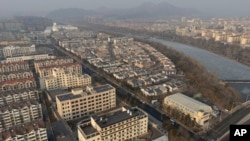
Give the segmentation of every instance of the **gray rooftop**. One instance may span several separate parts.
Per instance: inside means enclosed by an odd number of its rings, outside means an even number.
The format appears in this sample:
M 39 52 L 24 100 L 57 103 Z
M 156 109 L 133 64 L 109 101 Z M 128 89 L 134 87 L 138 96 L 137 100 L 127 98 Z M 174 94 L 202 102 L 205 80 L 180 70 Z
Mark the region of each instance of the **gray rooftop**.
M 57 96 L 57 98 L 61 101 L 69 100 L 76 99 L 82 97 L 82 95 L 75 95 L 71 93 L 63 95 L 61 95 Z
M 86 90 L 81 93 L 82 94 L 74 94 L 71 92 L 70 92 L 66 94 L 59 95 L 57 96 L 60 101 L 71 100 L 71 99 L 75 99 L 79 98 L 83 96 L 94 94 L 107 91 L 114 89 L 115 88 L 108 84 L 105 85 L 97 86 L 93 87 L 93 90 L 91 91 Z
M 101 128 L 104 128 L 109 126 L 126 120 L 137 116 L 143 114 L 139 109 L 135 108 L 131 109 L 133 108 L 126 107 L 127 110 L 123 111 L 124 110 L 120 110 L 115 112 L 111 112 L 108 114 L 100 116 L 93 116 L 93 118 L 96 122 Z M 126 111 L 129 110 L 129 113 Z M 131 111 L 131 115 L 130 113 Z
M 179 105 L 181 105 L 193 111 L 198 112 L 198 111 L 211 112 L 212 110 L 210 106 L 199 101 L 192 98 L 181 93 L 178 93 L 165 97 L 165 100 L 164 101 L 168 100 L 173 101 Z
M 81 126 L 81 128 L 85 134 L 87 136 L 95 133 L 99 133 L 98 132 L 92 125 L 87 125 L 89 126 Z
M 93 90 L 97 92 L 97 93 L 107 91 L 112 89 L 115 88 L 108 84 L 105 85 L 93 87 Z

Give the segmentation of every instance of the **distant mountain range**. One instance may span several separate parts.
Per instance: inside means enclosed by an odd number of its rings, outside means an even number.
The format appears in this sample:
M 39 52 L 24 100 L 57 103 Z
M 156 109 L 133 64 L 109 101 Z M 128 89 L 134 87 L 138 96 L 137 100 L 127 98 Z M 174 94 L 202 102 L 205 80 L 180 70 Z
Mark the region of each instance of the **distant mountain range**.
M 143 4 L 133 8 L 121 9 L 115 9 L 107 8 L 103 7 L 96 10 L 87 10 L 76 8 L 61 9 L 50 12 L 48 15 L 49 18 L 57 19 L 61 19 L 70 18 L 70 19 L 75 18 L 82 18 L 88 16 L 96 16 L 115 19 L 128 19 L 149 18 L 166 18 L 176 16 L 188 16 L 199 15 L 199 13 L 201 13 L 194 9 L 183 8 L 177 7 L 166 2 L 162 2 L 157 4 L 150 2 L 146 2 L 148 3 L 143 3 Z

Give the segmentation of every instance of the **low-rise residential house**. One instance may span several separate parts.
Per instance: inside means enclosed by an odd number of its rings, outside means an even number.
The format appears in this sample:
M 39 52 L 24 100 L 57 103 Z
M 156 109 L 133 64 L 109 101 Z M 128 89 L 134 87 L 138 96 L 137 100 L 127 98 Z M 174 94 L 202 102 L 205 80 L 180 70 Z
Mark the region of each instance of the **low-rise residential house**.
M 165 84 L 160 84 L 162 85 L 157 85 L 149 87 L 143 88 L 140 89 L 142 93 L 146 96 L 155 96 L 163 94 L 168 92 L 168 90 Z

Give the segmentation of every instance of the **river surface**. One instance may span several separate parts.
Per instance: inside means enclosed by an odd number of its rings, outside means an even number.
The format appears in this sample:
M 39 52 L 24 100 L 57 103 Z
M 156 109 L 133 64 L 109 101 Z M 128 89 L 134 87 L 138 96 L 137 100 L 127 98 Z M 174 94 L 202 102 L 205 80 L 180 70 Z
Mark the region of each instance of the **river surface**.
M 178 51 L 182 52 L 186 55 L 190 56 L 194 58 L 203 64 L 208 71 L 212 72 L 216 72 L 218 75 L 219 79 L 226 80 L 250 80 L 250 67 L 247 66 L 239 63 L 235 61 L 218 55 L 214 53 L 188 45 L 183 44 L 169 41 L 152 38 L 149 40 L 154 41 L 168 46 Z M 239 84 L 228 84 L 240 92 L 242 95 L 246 100 L 250 99 L 250 83 L 243 83 Z M 249 95 L 249 98 L 247 98 L 247 95 Z

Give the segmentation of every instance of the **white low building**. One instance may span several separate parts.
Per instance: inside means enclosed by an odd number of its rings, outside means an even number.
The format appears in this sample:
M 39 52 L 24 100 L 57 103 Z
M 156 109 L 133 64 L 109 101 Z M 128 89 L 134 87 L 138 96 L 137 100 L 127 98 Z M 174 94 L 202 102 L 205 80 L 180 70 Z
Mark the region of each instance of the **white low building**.
M 49 54 L 37 54 L 33 55 L 28 55 L 24 56 L 12 57 L 6 58 L 5 60 L 1 61 L 1 63 L 5 63 L 16 62 L 25 61 L 32 60 L 36 60 L 51 59 L 56 57 L 54 56 L 49 56 Z
M 194 120 L 200 125 L 204 125 L 208 122 L 210 118 L 212 113 L 212 109 L 210 106 L 203 103 L 185 95 L 180 93 L 178 93 L 165 97 L 164 102 L 165 105 L 175 109 L 181 112 L 186 115 L 190 115 L 190 117 Z

